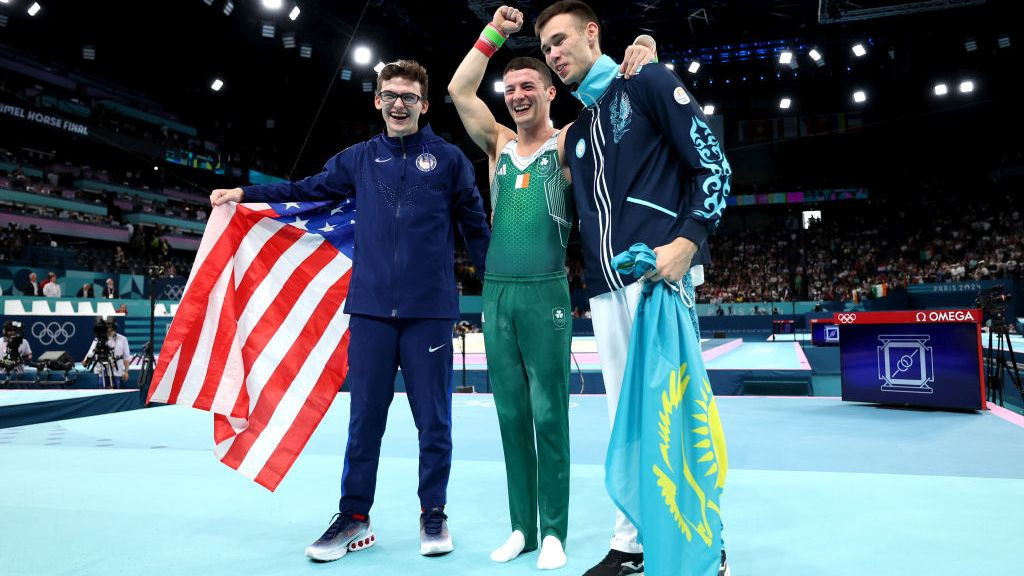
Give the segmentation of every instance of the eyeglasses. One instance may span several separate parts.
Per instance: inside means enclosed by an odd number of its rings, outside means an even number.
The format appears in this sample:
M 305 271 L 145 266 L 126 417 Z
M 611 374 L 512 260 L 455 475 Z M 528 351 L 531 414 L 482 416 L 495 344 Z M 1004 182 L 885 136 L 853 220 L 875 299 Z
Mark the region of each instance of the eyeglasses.
M 422 97 L 413 93 L 403 93 L 399 94 L 388 91 L 382 91 L 379 95 L 383 103 L 393 103 L 400 97 L 404 105 L 408 106 L 412 106 L 418 103 Z

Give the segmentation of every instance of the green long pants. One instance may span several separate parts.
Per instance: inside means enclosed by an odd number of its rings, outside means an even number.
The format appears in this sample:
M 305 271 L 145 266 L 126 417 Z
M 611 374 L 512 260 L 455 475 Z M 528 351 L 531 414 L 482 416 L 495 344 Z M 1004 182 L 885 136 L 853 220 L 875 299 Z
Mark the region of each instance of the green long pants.
M 572 324 L 567 280 L 564 271 L 534 276 L 511 276 L 486 273 L 483 294 L 483 325 L 489 376 L 497 411 L 505 459 L 512 530 L 520 530 L 525 536 L 526 550 L 536 549 L 538 540 L 537 519 L 539 510 L 541 538 L 554 534 L 564 544 L 566 539 L 569 493 L 568 381 Z

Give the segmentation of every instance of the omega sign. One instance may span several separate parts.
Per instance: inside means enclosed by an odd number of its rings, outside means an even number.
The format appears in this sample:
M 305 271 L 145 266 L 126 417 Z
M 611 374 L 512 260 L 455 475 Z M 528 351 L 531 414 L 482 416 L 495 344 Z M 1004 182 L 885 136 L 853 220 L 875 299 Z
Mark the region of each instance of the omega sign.
M 944 311 L 922 312 L 918 312 L 915 318 L 917 322 L 946 322 L 955 321 L 959 322 L 968 321 L 977 321 L 970 311 L 964 311 L 958 310 L 956 311 Z

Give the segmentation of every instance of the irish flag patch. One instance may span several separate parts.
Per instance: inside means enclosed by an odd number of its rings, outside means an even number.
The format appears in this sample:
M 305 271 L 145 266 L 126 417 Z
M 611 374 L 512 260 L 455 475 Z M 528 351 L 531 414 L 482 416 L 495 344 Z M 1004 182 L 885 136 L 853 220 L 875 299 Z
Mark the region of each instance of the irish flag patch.
M 515 189 L 523 189 L 529 187 L 530 177 L 530 173 L 523 173 L 516 177 L 515 185 Z

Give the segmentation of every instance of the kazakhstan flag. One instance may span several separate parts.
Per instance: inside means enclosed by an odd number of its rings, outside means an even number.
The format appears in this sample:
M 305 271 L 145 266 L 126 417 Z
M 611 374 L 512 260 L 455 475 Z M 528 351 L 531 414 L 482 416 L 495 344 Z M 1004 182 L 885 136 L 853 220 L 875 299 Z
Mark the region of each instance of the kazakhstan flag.
M 606 487 L 613 501 L 639 530 L 644 548 L 645 574 L 652 576 L 715 576 L 720 564 L 722 519 L 719 505 L 728 467 L 724 434 L 702 357 L 694 309 L 692 280 L 687 276 L 682 290 L 664 281 L 644 283 L 635 316 L 625 373 L 606 460 Z M 618 271 L 638 278 L 655 268 L 655 254 L 645 244 L 637 244 L 611 261 Z

